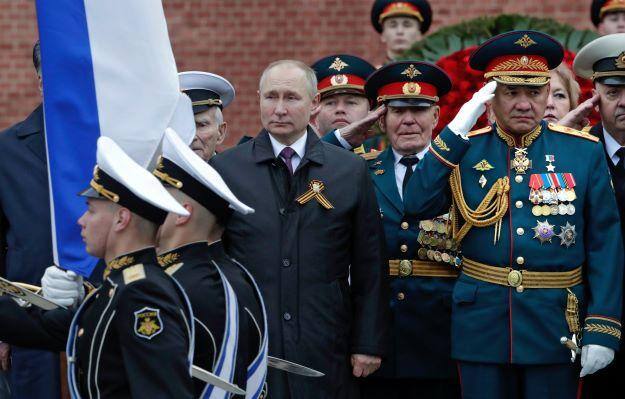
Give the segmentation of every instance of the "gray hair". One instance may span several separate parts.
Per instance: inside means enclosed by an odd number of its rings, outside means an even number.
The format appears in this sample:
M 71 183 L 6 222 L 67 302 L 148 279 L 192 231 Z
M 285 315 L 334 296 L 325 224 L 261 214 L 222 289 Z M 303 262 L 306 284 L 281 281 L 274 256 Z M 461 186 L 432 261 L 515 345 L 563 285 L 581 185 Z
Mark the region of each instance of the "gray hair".
M 260 91 L 266 78 L 266 76 L 270 70 L 276 67 L 287 66 L 291 66 L 301 70 L 304 74 L 306 85 L 306 90 L 309 94 L 311 98 L 315 97 L 317 93 L 317 78 L 315 73 L 313 69 L 303 62 L 296 60 L 285 59 L 272 62 L 266 67 L 262 74 L 260 78 L 259 85 L 259 91 Z
M 214 116 L 215 120 L 215 124 L 218 126 L 222 124 L 224 121 L 224 119 L 222 111 L 220 107 L 214 107 L 215 109 Z

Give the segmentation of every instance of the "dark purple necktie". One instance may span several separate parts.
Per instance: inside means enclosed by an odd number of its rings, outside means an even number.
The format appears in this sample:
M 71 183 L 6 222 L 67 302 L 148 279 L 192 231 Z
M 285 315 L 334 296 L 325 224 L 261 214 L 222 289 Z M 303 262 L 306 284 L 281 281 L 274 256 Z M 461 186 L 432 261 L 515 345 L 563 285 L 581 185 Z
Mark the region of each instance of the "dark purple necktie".
M 284 148 L 283 148 L 279 155 L 284 161 L 291 175 L 293 175 L 292 157 L 297 153 L 290 147 L 286 147 Z

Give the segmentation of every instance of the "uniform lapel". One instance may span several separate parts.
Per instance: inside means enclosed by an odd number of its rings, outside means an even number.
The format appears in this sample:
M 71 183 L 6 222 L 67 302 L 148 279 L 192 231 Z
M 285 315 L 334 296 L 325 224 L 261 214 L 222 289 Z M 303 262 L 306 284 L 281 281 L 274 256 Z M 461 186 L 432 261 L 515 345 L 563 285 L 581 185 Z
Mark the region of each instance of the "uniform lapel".
M 403 214 L 403 203 L 399 194 L 396 182 L 394 157 L 391 149 L 389 146 L 377 159 L 382 162 L 376 165 L 377 161 L 373 162 L 371 171 L 374 183 L 378 189 L 393 205 L 399 212 Z

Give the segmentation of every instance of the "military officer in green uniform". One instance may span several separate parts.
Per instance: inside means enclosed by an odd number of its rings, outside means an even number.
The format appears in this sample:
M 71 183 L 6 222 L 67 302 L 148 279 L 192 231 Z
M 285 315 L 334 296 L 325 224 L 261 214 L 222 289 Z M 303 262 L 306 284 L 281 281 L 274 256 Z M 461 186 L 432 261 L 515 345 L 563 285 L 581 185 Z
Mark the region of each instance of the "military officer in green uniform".
M 494 37 L 480 46 L 470 57 L 470 67 L 483 72 L 488 84 L 474 95 L 436 139 L 408 182 L 404 196 L 405 209 L 410 214 L 436 214 L 450 204 L 434 201 L 450 193 L 452 197 L 452 237 L 461 244 L 462 256 L 461 272 L 453 291 L 452 316 L 452 356 L 458 360 L 463 398 L 574 398 L 578 389 L 578 377 L 596 372 L 611 362 L 621 337 L 621 314 L 623 247 L 616 204 L 603 148 L 596 137 L 574 130 L 545 123 L 542 118 L 548 95 L 549 71 L 561 62 L 564 53 L 561 45 L 548 35 L 533 31 L 513 31 Z M 484 110 L 486 101 L 491 101 L 496 121 L 492 126 L 468 133 Z M 582 371 L 570 361 L 580 351 Z
M 438 100 L 451 89 L 451 81 L 445 72 L 433 64 L 416 61 L 403 61 L 389 64 L 374 72 L 365 83 L 364 90 L 372 105 L 386 108 L 385 114 L 380 117 L 380 126 L 391 144 L 385 151 L 361 154 L 367 161 L 375 189 L 385 234 L 389 275 L 391 279 L 391 295 L 389 299 L 392 313 L 389 353 L 380 370 L 363 382 L 363 398 L 405 398 L 409 397 L 432 398 L 459 398 L 456 367 L 450 353 L 451 294 L 457 271 L 455 267 L 456 249 L 448 234 L 451 227 L 448 215 L 442 215 L 430 220 L 423 220 L 415 215 L 406 215 L 402 199 L 404 184 L 408 181 L 419 161 L 427 151 L 439 116 Z M 332 87 L 326 89 L 326 95 L 332 95 Z

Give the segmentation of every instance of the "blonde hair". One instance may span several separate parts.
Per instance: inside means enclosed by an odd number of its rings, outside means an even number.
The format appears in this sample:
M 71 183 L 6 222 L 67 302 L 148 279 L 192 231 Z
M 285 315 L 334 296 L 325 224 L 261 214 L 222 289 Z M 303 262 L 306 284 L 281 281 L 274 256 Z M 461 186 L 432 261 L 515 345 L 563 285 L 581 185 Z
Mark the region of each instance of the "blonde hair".
M 570 105 L 570 109 L 572 110 L 577 107 L 579 100 L 581 90 L 579 84 L 576 80 L 570 68 L 563 62 L 556 68 L 552 72 L 556 74 L 561 80 L 565 89 L 568 93 Z

